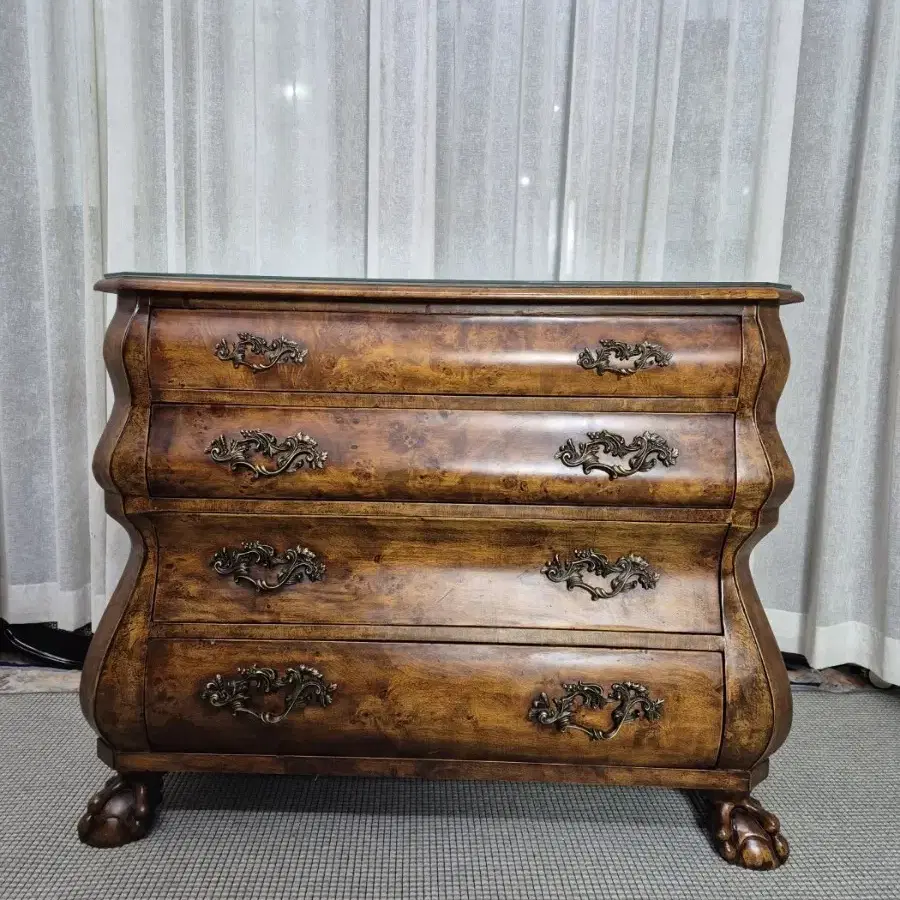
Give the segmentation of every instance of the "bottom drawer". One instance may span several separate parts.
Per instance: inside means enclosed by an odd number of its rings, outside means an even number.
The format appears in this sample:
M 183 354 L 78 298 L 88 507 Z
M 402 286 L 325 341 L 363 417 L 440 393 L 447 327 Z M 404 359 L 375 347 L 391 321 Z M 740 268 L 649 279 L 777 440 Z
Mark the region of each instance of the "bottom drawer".
M 146 716 L 150 744 L 156 751 L 471 759 L 649 766 L 713 767 L 716 761 L 722 729 L 722 656 L 713 652 L 655 651 L 486 645 L 328 641 L 154 640 L 149 645 Z M 266 672 L 250 679 L 238 669 L 272 668 L 278 681 L 266 683 Z M 587 684 L 579 694 L 577 681 Z

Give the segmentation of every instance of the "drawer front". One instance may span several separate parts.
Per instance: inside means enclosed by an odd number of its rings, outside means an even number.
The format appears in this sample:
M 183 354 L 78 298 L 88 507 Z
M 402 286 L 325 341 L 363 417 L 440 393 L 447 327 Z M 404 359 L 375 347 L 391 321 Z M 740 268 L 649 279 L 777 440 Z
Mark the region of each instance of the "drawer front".
M 729 414 L 547 413 L 495 411 L 226 407 L 158 405 L 152 411 L 147 463 L 149 488 L 152 496 L 341 499 L 613 505 L 728 506 L 732 500 L 735 470 L 733 417 Z
M 154 516 L 160 558 L 153 619 L 163 622 L 196 622 L 513 627 L 663 631 L 690 633 L 721 633 L 719 594 L 719 559 L 726 527 L 713 525 L 440 519 L 221 516 L 176 514 Z
M 722 727 L 722 658 L 718 653 L 554 648 L 423 643 L 154 640 L 149 643 L 146 706 L 148 736 L 152 749 L 169 751 L 508 760 L 643 766 L 713 767 L 717 757 Z M 587 685 L 582 696 L 574 686 L 578 681 Z M 275 670 L 260 675 L 255 666 Z M 617 728 L 616 709 L 624 712 Z
M 228 390 L 560 396 L 724 397 L 736 395 L 741 364 L 740 320 L 733 316 L 554 316 L 300 312 L 240 312 L 159 310 L 154 313 L 150 335 L 150 383 L 158 389 L 215 389 Z

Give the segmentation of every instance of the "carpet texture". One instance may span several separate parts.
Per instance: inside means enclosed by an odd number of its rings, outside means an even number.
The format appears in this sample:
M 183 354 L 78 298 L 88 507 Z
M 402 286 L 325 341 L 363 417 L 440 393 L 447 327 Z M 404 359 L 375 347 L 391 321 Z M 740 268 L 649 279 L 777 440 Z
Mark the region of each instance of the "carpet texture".
M 165 800 L 153 832 L 143 841 L 115 850 L 96 850 L 79 844 L 74 826 L 87 798 L 108 775 L 95 756 L 94 741 L 71 694 L 12 694 L 0 696 L 0 897 L 4 900 L 282 900 L 571 900 L 641 898 L 722 898 L 781 900 L 879 900 L 900 897 L 900 695 L 870 692 L 838 696 L 809 693 L 795 695 L 794 730 L 756 796 L 780 817 L 793 851 L 787 865 L 776 872 L 750 873 L 729 866 L 718 858 L 697 821 L 705 809 L 697 796 L 672 791 L 556 785 L 251 776 L 172 775 L 165 779 Z

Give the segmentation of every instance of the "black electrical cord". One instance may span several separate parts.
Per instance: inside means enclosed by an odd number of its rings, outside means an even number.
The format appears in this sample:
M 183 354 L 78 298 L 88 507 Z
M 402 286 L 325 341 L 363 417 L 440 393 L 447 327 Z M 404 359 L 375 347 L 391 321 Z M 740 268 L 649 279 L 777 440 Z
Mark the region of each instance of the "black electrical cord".
M 10 624 L 0 619 L 0 649 L 12 649 L 38 665 L 66 669 L 82 669 L 90 640 L 90 635 L 56 628 L 48 624 Z

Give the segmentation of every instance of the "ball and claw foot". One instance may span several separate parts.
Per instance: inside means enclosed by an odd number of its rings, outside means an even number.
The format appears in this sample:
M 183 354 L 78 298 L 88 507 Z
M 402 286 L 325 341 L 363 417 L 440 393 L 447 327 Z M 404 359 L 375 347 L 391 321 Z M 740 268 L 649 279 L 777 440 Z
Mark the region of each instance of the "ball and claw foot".
M 765 870 L 777 868 L 788 859 L 789 845 L 781 833 L 779 820 L 752 797 L 746 795 L 736 799 L 711 798 L 711 827 L 713 839 L 718 852 L 725 860 L 748 869 Z
M 118 847 L 144 837 L 152 826 L 155 809 L 162 800 L 162 777 L 156 773 L 130 774 L 116 774 L 107 781 L 103 788 L 91 797 L 87 805 L 87 810 L 78 823 L 78 836 L 83 843 L 96 847 Z

